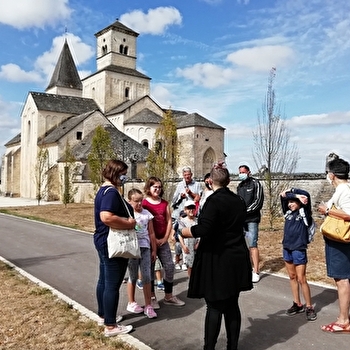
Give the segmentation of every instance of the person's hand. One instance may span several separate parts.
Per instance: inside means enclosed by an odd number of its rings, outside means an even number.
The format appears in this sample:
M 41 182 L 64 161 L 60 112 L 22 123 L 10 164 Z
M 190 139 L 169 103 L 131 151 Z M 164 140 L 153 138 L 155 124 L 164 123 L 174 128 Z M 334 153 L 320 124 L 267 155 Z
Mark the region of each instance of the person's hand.
M 318 207 L 318 213 L 319 211 L 322 215 L 326 215 L 327 211 L 327 207 L 325 203 L 323 202 L 321 202 Z
M 127 220 L 130 225 L 129 229 L 135 228 L 136 224 L 136 220 L 133 218 L 131 217 L 130 216 Z
M 304 195 L 299 194 L 295 196 L 297 197 L 295 198 L 298 198 L 302 204 L 306 205 L 308 202 L 308 197 Z
M 184 248 L 183 246 L 183 251 L 185 254 L 189 254 L 190 252 L 188 247 L 186 245 Z

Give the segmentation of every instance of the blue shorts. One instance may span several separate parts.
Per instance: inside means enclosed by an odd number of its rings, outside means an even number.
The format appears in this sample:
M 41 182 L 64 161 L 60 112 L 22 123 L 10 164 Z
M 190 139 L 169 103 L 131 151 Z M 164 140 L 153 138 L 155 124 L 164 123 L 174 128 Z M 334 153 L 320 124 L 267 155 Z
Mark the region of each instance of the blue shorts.
M 307 254 L 306 249 L 302 250 L 291 250 L 283 248 L 283 260 L 287 262 L 293 263 L 295 265 L 306 265 L 307 261 L 308 262 L 307 258 Z
M 258 238 L 258 227 L 259 223 L 255 222 L 249 222 L 245 224 L 246 228 L 246 230 L 245 234 L 247 243 L 249 248 L 257 248 Z

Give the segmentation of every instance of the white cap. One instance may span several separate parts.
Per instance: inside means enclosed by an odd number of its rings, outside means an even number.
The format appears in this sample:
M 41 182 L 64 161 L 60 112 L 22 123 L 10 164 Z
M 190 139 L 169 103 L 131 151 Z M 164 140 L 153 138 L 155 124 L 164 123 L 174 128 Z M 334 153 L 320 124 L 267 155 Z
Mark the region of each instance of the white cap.
M 191 206 L 196 206 L 195 202 L 192 200 L 187 200 L 184 204 L 184 206 L 185 208 Z

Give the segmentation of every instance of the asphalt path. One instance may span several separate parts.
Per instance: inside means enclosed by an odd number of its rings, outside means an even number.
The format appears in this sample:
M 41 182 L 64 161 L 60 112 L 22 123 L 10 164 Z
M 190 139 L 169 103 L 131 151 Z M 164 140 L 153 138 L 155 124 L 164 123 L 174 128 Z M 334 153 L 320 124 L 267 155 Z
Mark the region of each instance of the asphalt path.
M 0 256 L 62 293 L 91 311 L 96 313 L 95 287 L 98 269 L 98 258 L 94 248 L 91 234 L 75 230 L 0 214 Z M 292 301 L 288 278 L 264 274 L 251 292 L 242 293 L 240 299 L 242 318 L 242 325 L 239 346 L 239 350 L 292 349 L 336 349 L 341 350 L 349 349 L 350 335 L 325 333 L 320 330 L 320 325 L 335 321 L 338 312 L 337 295 L 335 289 L 317 285 L 311 285 L 313 300 L 319 318 L 313 322 L 306 321 L 304 313 L 291 317 L 285 316 L 285 309 L 291 306 Z M 155 350 L 181 349 L 203 349 L 203 326 L 205 314 L 205 304 L 203 300 L 189 299 L 186 296 L 188 282 L 187 273 L 181 270 L 175 272 L 174 293 L 187 303 L 184 307 L 167 306 L 162 303 L 164 292 L 156 291 L 162 309 L 157 310 L 158 318 L 151 320 L 141 315 L 130 314 L 126 311 L 127 297 L 125 283 L 121 288 L 121 295 L 118 313 L 125 316 L 124 324 L 132 324 L 135 330 L 130 335 Z M 223 326 L 218 340 L 217 349 L 225 349 L 225 334 Z M 142 291 L 136 290 L 136 299 L 142 305 L 143 296 Z

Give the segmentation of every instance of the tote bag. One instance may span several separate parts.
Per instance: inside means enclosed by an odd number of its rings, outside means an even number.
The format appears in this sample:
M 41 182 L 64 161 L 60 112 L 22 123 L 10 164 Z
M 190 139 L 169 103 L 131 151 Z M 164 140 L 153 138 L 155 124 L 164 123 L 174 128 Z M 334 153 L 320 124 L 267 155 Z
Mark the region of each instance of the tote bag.
M 326 237 L 331 240 L 340 242 L 345 243 L 350 243 L 350 221 L 343 221 L 345 220 L 335 218 L 328 215 L 325 219 L 320 228 L 321 233 Z M 331 209 L 335 208 L 333 205 Z
M 129 229 L 127 230 L 110 228 L 107 239 L 108 254 L 110 258 L 120 257 L 125 258 L 140 258 L 140 250 L 138 242 L 137 234 L 135 229 Z M 123 203 L 129 216 L 129 217 L 133 217 L 130 213 L 129 209 L 124 199 L 120 196 Z

